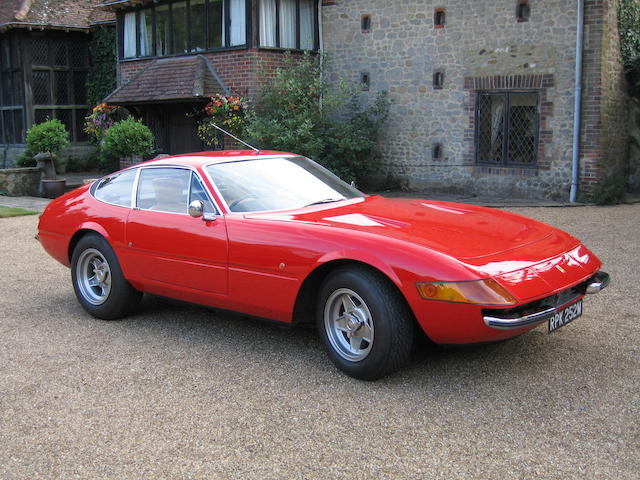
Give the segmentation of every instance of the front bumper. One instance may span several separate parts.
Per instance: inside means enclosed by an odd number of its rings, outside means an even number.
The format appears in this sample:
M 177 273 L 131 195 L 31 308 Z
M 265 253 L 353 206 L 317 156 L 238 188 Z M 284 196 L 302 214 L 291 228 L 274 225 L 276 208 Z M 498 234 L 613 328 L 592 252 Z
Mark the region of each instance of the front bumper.
M 505 316 L 496 316 L 496 314 L 487 314 L 482 317 L 485 325 L 493 329 L 502 330 L 511 330 L 529 326 L 544 322 L 551 318 L 560 310 L 575 300 L 576 301 L 584 294 L 590 294 L 597 293 L 610 284 L 610 276 L 605 272 L 600 271 L 588 280 L 575 294 L 569 301 L 565 296 L 561 303 L 553 306 L 545 306 L 543 302 L 538 305 L 539 309 L 537 311 L 524 313 L 516 316 L 509 314 Z

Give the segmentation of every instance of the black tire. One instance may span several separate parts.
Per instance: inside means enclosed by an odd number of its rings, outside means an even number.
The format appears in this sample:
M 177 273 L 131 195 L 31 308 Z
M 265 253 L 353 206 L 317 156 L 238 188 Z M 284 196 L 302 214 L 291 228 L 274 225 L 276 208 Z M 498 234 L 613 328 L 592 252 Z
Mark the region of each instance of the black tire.
M 134 289 L 124 277 L 119 263 L 113 250 L 107 241 L 100 235 L 93 233 L 82 236 L 72 253 L 71 271 L 73 287 L 78 301 L 87 312 L 94 317 L 106 320 L 113 320 L 122 318 L 134 310 L 139 303 L 142 293 Z
M 331 273 L 324 281 L 319 293 L 317 309 L 317 326 L 330 358 L 338 368 L 350 376 L 363 380 L 376 380 L 398 369 L 407 362 L 412 348 L 414 323 L 412 313 L 399 293 L 383 275 L 365 267 L 351 266 L 341 268 Z

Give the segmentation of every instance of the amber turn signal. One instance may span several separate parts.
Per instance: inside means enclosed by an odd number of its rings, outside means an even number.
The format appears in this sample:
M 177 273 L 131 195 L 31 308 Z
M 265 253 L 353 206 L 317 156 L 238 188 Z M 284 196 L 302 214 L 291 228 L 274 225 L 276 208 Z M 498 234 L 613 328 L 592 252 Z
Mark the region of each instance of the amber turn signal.
M 476 281 L 446 282 L 416 283 L 416 287 L 422 299 L 461 303 L 489 305 L 510 305 L 518 302 L 508 291 L 494 280 L 490 278 Z

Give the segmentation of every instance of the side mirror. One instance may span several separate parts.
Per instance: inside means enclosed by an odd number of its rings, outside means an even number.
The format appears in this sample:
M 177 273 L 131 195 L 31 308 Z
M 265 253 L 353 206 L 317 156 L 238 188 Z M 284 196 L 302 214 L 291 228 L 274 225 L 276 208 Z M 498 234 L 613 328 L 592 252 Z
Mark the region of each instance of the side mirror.
M 194 218 L 198 218 L 203 216 L 204 207 L 202 202 L 199 200 L 194 200 L 189 204 L 188 208 L 188 212 L 190 216 Z
M 198 218 L 202 217 L 203 221 L 215 221 L 216 217 L 214 213 L 208 213 L 204 212 L 204 207 L 203 203 L 199 200 L 194 200 L 189 204 L 188 208 L 188 212 L 190 216 L 194 218 Z

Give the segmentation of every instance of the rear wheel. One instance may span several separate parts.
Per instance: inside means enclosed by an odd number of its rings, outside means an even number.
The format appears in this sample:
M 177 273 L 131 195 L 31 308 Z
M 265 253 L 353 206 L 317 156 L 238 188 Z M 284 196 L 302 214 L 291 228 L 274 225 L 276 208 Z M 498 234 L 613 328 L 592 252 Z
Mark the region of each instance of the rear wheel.
M 347 267 L 335 271 L 324 281 L 320 292 L 317 313 L 318 330 L 325 343 L 329 356 L 336 366 L 349 375 L 364 380 L 374 380 L 386 375 L 402 366 L 407 360 L 411 350 L 413 338 L 413 319 L 412 314 L 402 298 L 385 277 L 380 274 L 363 267 Z
M 123 276 L 122 271 L 112 248 L 104 238 L 97 234 L 88 234 L 80 239 L 73 252 L 71 272 L 75 294 L 83 308 L 94 317 L 107 320 L 118 319 L 130 313 L 138 304 L 142 294 L 133 288 Z

